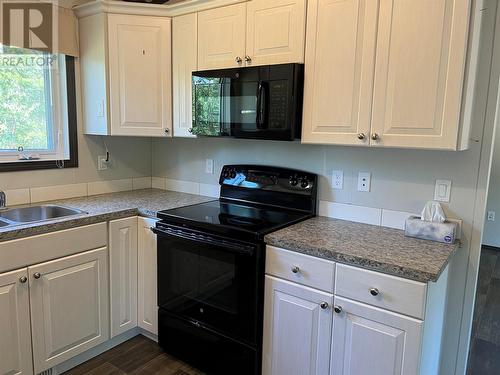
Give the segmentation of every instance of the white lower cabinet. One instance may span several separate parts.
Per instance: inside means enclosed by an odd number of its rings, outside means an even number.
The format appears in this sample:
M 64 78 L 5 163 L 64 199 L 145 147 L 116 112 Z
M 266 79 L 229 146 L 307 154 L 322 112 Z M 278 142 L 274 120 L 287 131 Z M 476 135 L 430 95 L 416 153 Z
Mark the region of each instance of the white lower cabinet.
M 138 221 L 136 216 L 128 218 L 111 221 L 109 224 L 109 248 L 110 270 L 110 285 L 111 337 L 114 337 L 124 332 L 137 326 L 137 274 L 138 270 L 137 265 L 138 255 L 137 251 L 138 245 Z
M 335 308 L 338 312 L 334 312 L 332 343 L 332 353 L 330 369 L 330 375 L 390 375 L 395 374 L 415 375 L 419 374 L 420 349 L 422 336 L 423 322 L 419 320 L 354 301 L 335 296 Z
M 158 335 L 157 288 L 157 239 L 155 234 L 149 229 L 155 225 L 157 220 L 153 219 L 140 217 L 138 220 L 138 310 L 138 326 L 154 335 Z
M 0 275 L 0 374 L 19 375 L 33 374 L 32 357 L 30 320 L 29 301 L 29 295 L 27 277 L 27 268 L 6 273 Z
M 39 373 L 65 361 L 109 339 L 109 309 L 107 247 L 90 251 L 33 266 L 28 268 L 29 277 L 33 355 L 35 373 Z
M 263 375 L 300 375 L 311 374 L 320 375 L 328 373 L 329 365 L 332 318 L 331 307 L 334 295 L 266 275 L 265 288 L 264 336 L 263 349 Z

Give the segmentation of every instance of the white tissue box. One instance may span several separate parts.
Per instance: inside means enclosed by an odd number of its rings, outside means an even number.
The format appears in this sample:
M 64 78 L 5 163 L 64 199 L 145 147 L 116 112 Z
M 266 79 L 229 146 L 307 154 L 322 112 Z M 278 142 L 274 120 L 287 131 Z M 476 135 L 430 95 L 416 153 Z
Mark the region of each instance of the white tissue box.
M 411 237 L 446 243 L 454 243 L 456 238 L 457 224 L 452 222 L 444 221 L 446 222 L 438 222 L 422 221 L 420 217 L 412 216 L 405 221 L 405 235 Z

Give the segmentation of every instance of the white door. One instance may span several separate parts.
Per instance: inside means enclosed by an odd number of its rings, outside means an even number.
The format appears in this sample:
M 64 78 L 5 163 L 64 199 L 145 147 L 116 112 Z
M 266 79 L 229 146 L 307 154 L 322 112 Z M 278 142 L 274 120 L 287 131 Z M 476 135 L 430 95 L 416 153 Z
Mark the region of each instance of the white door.
M 417 375 L 419 371 L 423 322 L 419 320 L 336 296 L 334 305 L 342 309 L 340 313 L 334 313 L 332 342 L 331 375 Z
M 247 66 L 252 65 L 278 64 L 285 63 L 303 63 L 304 59 L 306 16 L 306 0 L 253 0 L 247 3 L 246 61 Z
M 173 75 L 173 136 L 178 137 L 192 137 L 192 72 L 197 70 L 197 13 L 175 17 L 172 24 L 173 30 L 173 55 L 172 59 Z
M 204 11 L 198 13 L 198 70 L 239 67 L 244 66 L 245 48 L 246 20 L 246 3 L 233 5 Z
M 396 0 L 381 0 L 380 6 L 374 91 L 372 128 L 372 146 L 428 148 L 456 150 L 461 109 L 462 93 L 468 33 L 468 27 L 470 0 L 434 0 L 418 1 Z
M 167 18 L 110 14 L 108 18 L 110 115 L 111 119 L 111 135 L 150 136 L 164 136 L 171 133 L 171 21 Z
M 128 218 L 111 221 L 109 224 L 109 248 L 110 270 L 110 294 L 111 338 L 124 332 L 137 326 L 137 247 L 138 243 L 137 228 L 137 216 Z
M 365 146 L 369 145 L 374 63 L 376 39 L 378 0 L 308 0 L 307 31 L 305 62 L 305 80 L 302 142 L 307 143 L 340 144 Z
M 146 218 L 138 218 L 138 326 L 155 335 L 158 335 L 158 318 L 157 295 L 157 246 L 156 235 L 149 229 L 155 225 L 157 220 Z
M 265 280 L 264 325 L 263 358 L 263 375 L 323 375 L 328 373 L 329 366 L 332 320 L 332 309 L 333 295 L 266 275 Z
M 34 365 L 35 373 L 39 373 L 65 361 L 109 339 L 109 298 L 107 248 L 102 248 L 29 267 L 30 300 Z
M 31 335 L 29 303 L 28 276 L 27 269 L 18 270 L 6 273 L 0 275 L 0 374 L 19 375 L 33 374 L 32 356 Z

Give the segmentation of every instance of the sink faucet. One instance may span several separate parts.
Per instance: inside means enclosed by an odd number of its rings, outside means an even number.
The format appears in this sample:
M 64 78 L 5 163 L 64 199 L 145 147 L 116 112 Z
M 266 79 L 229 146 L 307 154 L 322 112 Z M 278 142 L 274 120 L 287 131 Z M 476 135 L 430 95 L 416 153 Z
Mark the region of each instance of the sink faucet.
M 0 209 L 5 208 L 6 204 L 6 197 L 5 193 L 6 192 L 0 191 Z

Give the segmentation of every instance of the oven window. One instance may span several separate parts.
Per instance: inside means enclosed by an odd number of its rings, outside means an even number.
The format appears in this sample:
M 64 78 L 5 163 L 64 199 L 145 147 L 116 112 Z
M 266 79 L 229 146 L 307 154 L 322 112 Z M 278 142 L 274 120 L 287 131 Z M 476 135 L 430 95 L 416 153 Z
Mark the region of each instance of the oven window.
M 161 308 L 183 318 L 195 320 L 220 332 L 230 334 L 242 339 L 252 341 L 255 336 L 255 327 L 253 323 L 255 317 L 257 296 L 256 283 L 256 262 L 252 256 L 242 254 L 213 245 L 180 239 L 173 237 L 158 237 L 158 303 Z

